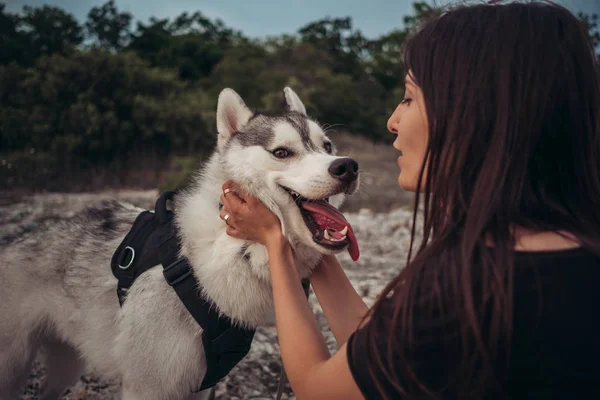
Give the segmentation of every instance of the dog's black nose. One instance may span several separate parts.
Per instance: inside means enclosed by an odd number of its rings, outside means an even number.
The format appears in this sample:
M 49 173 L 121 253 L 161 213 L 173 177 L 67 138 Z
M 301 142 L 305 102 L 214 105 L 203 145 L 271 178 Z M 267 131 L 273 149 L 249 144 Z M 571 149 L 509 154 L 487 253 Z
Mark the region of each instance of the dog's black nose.
M 349 183 L 357 179 L 359 167 L 357 162 L 350 158 L 339 158 L 332 162 L 328 169 L 331 176 L 345 182 Z

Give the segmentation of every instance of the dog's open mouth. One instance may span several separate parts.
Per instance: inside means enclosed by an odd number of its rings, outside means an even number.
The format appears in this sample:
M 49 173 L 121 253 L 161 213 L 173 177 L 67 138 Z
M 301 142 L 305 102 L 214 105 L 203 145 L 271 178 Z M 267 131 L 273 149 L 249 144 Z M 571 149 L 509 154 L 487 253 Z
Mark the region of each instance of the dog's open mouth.
M 283 187 L 292 197 L 298 206 L 305 223 L 312 234 L 314 241 L 321 246 L 333 250 L 340 250 L 347 246 L 351 257 L 355 262 L 359 257 L 359 250 L 356 238 L 350 224 L 339 210 L 334 207 L 328 202 L 328 198 L 322 199 L 307 199 L 294 191 L 287 188 Z

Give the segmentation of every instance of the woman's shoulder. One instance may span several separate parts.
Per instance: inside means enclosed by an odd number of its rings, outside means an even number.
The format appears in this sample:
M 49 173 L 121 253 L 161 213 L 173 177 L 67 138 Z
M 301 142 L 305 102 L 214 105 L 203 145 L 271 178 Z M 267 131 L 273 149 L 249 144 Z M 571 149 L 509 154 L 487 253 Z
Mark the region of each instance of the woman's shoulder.
M 518 227 L 513 230 L 516 237 L 514 252 L 515 256 L 515 276 L 519 277 L 521 273 L 533 272 L 527 267 L 534 267 L 535 276 L 542 278 L 548 274 L 571 275 L 578 271 L 590 270 L 589 273 L 600 273 L 600 251 L 593 251 L 588 247 L 583 246 L 574 234 L 564 231 L 534 231 Z
M 600 291 L 596 290 L 600 277 L 600 255 L 589 249 L 581 246 L 562 250 L 521 251 L 515 252 L 514 284 L 515 303 L 521 303 L 535 298 L 536 302 L 553 303 L 557 302 L 563 304 L 562 309 L 570 304 L 574 307 L 580 307 L 582 300 L 589 302 L 589 298 L 594 297 L 600 302 Z
M 591 274 L 600 274 L 600 253 L 582 246 L 556 250 L 515 251 L 515 276 L 533 271 L 537 276 L 542 277 L 547 274 L 555 274 L 571 276 L 578 272 L 582 272 L 586 271 Z

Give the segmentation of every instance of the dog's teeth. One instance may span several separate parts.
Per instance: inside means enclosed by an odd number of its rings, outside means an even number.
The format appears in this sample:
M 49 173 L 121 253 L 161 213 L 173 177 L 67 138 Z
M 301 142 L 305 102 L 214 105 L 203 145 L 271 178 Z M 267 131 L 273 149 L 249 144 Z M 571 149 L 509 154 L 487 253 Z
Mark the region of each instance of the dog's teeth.
M 348 231 L 348 226 L 345 226 L 343 230 L 340 231 L 340 234 L 344 235 L 345 237 Z
M 332 242 L 340 242 L 345 240 L 346 239 L 346 235 L 344 233 L 342 237 L 338 238 L 332 238 L 327 229 L 324 232 L 324 239 L 325 239 Z
M 343 236 L 337 239 L 332 239 L 332 241 L 336 242 L 340 242 L 345 240 L 346 239 L 346 235 Z

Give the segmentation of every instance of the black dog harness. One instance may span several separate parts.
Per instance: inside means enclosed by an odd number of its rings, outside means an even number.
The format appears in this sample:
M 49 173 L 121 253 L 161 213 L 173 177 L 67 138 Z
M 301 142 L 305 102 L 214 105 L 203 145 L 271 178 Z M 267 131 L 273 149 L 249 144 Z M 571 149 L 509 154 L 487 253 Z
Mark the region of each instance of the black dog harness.
M 207 371 L 199 390 L 203 390 L 214 386 L 224 377 L 243 359 L 250 349 L 254 334 L 254 330 L 242 328 L 234 325 L 228 317 L 219 314 L 214 303 L 200 295 L 200 284 L 195 277 L 187 259 L 179 256 L 181 247 L 173 220 L 173 211 L 167 210 L 166 202 L 173 198 L 174 192 L 165 192 L 158 199 L 155 206 L 155 212 L 145 211 L 138 215 L 131 229 L 112 257 L 111 264 L 112 272 L 118 280 L 117 293 L 120 305 L 124 303 L 127 292 L 137 277 L 150 268 L 162 263 L 164 278 L 174 289 L 186 308 L 203 330 L 202 336 L 207 366 Z

